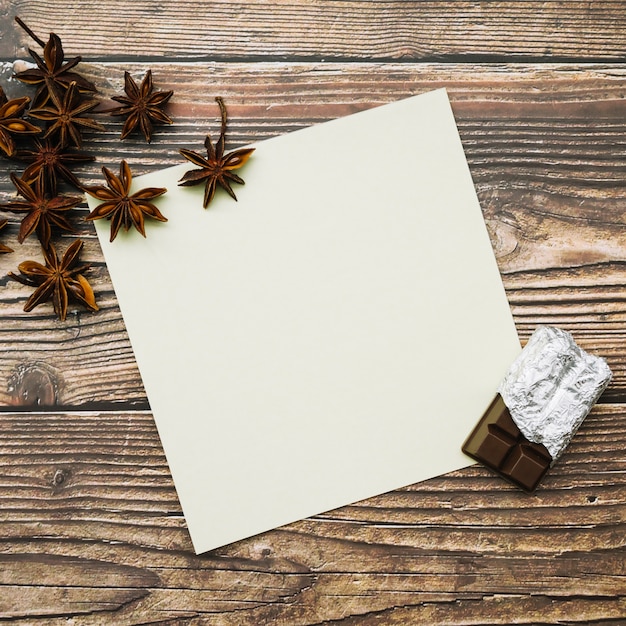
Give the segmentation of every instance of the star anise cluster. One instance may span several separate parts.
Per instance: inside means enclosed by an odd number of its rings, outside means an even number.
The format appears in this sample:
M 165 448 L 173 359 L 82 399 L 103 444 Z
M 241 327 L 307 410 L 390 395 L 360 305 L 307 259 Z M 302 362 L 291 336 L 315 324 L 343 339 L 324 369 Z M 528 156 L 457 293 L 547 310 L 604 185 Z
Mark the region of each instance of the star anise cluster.
M 17 16 L 16 22 L 43 51 L 29 50 L 34 67 L 16 73 L 14 78 L 37 89 L 32 98 L 25 97 L 8 100 L 0 89 L 0 150 L 4 155 L 24 164 L 22 173 L 10 172 L 10 178 L 16 190 L 16 199 L 0 204 L 0 208 L 20 216 L 21 222 L 17 238 L 20 244 L 32 235 L 39 239 L 46 265 L 31 260 L 19 264 L 20 275 L 8 274 L 13 279 L 38 288 L 25 305 L 26 312 L 47 300 L 52 300 L 55 312 L 62 320 L 66 317 L 68 299 L 81 302 L 92 310 L 96 309 L 93 293 L 82 273 L 88 266 L 81 266 L 80 271 L 74 271 L 73 266 L 83 243 L 78 239 L 59 261 L 52 242 L 53 235 L 58 232 L 76 232 L 69 215 L 83 200 L 82 195 L 61 192 L 62 184 L 82 191 L 82 185 L 73 171 L 74 167 L 95 160 L 92 155 L 76 150 L 82 145 L 82 133 L 86 130 L 104 130 L 103 125 L 86 115 L 97 107 L 99 102 L 91 96 L 97 91 L 95 85 L 75 71 L 81 57 L 66 58 L 60 37 L 52 32 L 46 42 L 39 37 Z M 0 251 L 11 250 L 2 244 Z
M 73 149 L 81 147 L 83 130 L 104 130 L 102 124 L 84 115 L 100 103 L 90 96 L 97 91 L 95 85 L 75 71 L 81 56 L 66 59 L 61 40 L 55 33 L 50 33 L 47 42 L 41 39 L 17 16 L 16 21 L 43 50 L 42 55 L 30 48 L 29 53 L 34 62 L 34 67 L 15 73 L 15 79 L 37 88 L 32 100 L 27 97 L 6 101 L 0 108 L 0 146 L 6 155 L 27 164 L 20 176 L 13 172 L 10 176 L 19 198 L 15 201 L 0 204 L 0 208 L 20 214 L 23 218 L 18 239 L 20 243 L 32 233 L 36 234 L 45 249 L 49 244 L 53 229 L 72 232 L 73 228 L 64 213 L 81 202 L 81 196 L 60 195 L 59 188 L 61 182 L 82 191 L 82 185 L 70 168 L 95 160 L 93 156 Z M 32 136 L 30 145 L 18 146 L 16 139 L 22 136 Z M 24 115 L 41 123 L 37 125 L 23 119 Z
M 52 32 L 46 42 L 38 36 L 17 16 L 15 21 L 43 51 L 28 50 L 34 66 L 14 74 L 16 79 L 37 89 L 32 98 L 22 97 L 9 100 L 0 87 L 0 155 L 27 163 L 21 174 L 10 172 L 10 178 L 16 190 L 16 199 L 0 204 L 0 208 L 22 216 L 18 237 L 20 244 L 33 234 L 40 240 L 45 264 L 28 260 L 18 265 L 19 274 L 8 273 L 13 280 L 36 288 L 23 309 L 27 312 L 50 299 L 60 320 L 66 319 L 69 300 L 74 300 L 93 310 L 97 310 L 93 290 L 83 275 L 88 265 L 76 265 L 83 243 L 79 238 L 59 257 L 53 243 L 54 235 L 59 232 L 76 233 L 69 213 L 83 201 L 83 196 L 64 194 L 61 187 L 69 186 L 103 201 L 84 219 L 108 219 L 111 223 L 110 241 L 114 240 L 121 229 L 128 231 L 132 226 L 145 237 L 145 219 L 168 222 L 153 201 L 167 191 L 163 188 L 131 189 L 132 176 L 129 164 L 122 159 L 118 176 L 106 167 L 102 168 L 106 185 L 84 186 L 74 172 L 74 167 L 95 160 L 91 154 L 81 151 L 84 132 L 104 130 L 104 126 L 90 116 L 99 113 L 125 118 L 121 134 L 122 141 L 135 131 L 142 133 L 147 142 L 151 141 L 155 125 L 173 123 L 164 109 L 174 92 L 155 90 L 151 70 L 147 70 L 139 84 L 128 71 L 124 73 L 124 94 L 111 97 L 119 106 L 104 111 L 93 96 L 97 91 L 95 85 L 76 71 L 82 57 L 66 58 L 61 39 Z M 178 183 L 183 186 L 204 184 L 204 208 L 208 206 L 219 187 L 237 200 L 231 184 L 245 184 L 235 171 L 245 164 L 255 149 L 247 148 L 225 152 L 227 118 L 226 109 L 221 98 L 216 98 L 221 113 L 221 128 L 215 145 L 208 134 L 205 139 L 206 157 L 190 150 L 180 149 L 180 155 L 198 167 L 188 171 Z M 12 248 L 0 243 L 0 253 L 12 252 Z M 7 224 L 7 219 L 0 219 L 0 232 Z
M 0 209 L 16 214 L 22 218 L 17 239 L 21 244 L 31 235 L 39 238 L 45 262 L 25 261 L 19 265 L 19 274 L 9 273 L 12 279 L 37 288 L 24 307 L 27 312 L 45 301 L 52 300 L 54 310 L 61 319 L 66 319 L 68 301 L 75 300 L 93 311 L 97 309 L 92 290 L 83 275 L 87 265 L 76 266 L 76 260 L 83 244 L 79 239 L 73 243 L 59 259 L 52 240 L 58 232 L 75 233 L 71 211 L 83 202 L 82 192 L 88 191 L 106 200 L 97 212 L 92 212 L 87 219 L 106 217 L 112 220 L 112 240 L 121 226 L 126 230 L 133 224 L 145 237 L 144 217 L 167 221 L 149 201 L 166 190 L 150 189 L 130 192 L 131 175 L 129 166 L 123 160 L 118 178 L 104 167 L 108 187 L 85 187 L 74 172 L 76 167 L 95 160 L 93 155 L 81 150 L 86 133 L 105 130 L 104 126 L 92 116 L 99 113 L 125 117 L 122 140 L 136 129 L 150 142 L 154 125 L 173 123 L 163 110 L 174 92 L 154 90 L 152 74 L 149 69 L 139 85 L 127 71 L 124 77 L 125 94 L 112 98 L 122 106 L 104 111 L 95 97 L 97 87 L 77 71 L 81 56 L 66 57 L 60 37 L 51 32 L 46 42 L 16 16 L 15 21 L 41 50 L 27 49 L 34 65 L 15 74 L 14 78 L 35 88 L 34 96 L 9 100 L 0 87 L 0 155 L 25 164 L 22 173 L 10 172 L 10 179 L 15 188 L 16 199 L 0 204 Z M 67 194 L 64 186 L 78 189 L 82 195 Z M 0 243 L 0 253 L 13 252 L 12 248 Z M 0 231 L 9 221 L 0 218 Z
M 35 67 L 16 73 L 15 78 L 23 83 L 38 86 L 29 111 L 29 116 L 46 122 L 47 126 L 44 132 L 44 138 L 54 138 L 62 148 L 71 146 L 80 147 L 82 142 L 82 133 L 85 129 L 104 130 L 102 124 L 84 115 L 97 107 L 100 102 L 89 96 L 97 91 L 94 84 L 73 70 L 82 59 L 79 56 L 66 60 L 61 40 L 55 33 L 50 33 L 48 41 L 44 43 L 21 19 L 16 17 L 16 21 L 43 50 L 43 57 L 29 47 L 29 53 L 35 63 Z
M 97 88 L 74 70 L 82 58 L 66 59 L 60 38 L 53 32 L 45 43 L 20 18 L 17 22 L 42 49 L 42 54 L 29 48 L 29 53 L 34 63 L 33 67 L 15 74 L 17 80 L 37 88 L 34 96 L 9 100 L 0 89 L 0 150 L 8 157 L 26 164 L 21 174 L 10 172 L 10 179 L 16 189 L 16 199 L 0 204 L 0 208 L 20 216 L 21 222 L 17 239 L 22 244 L 31 234 L 38 238 L 45 261 L 45 266 L 36 261 L 25 261 L 19 265 L 19 274 L 8 273 L 10 278 L 36 288 L 23 309 L 28 311 L 45 301 L 52 300 L 54 310 L 61 319 L 66 319 L 69 299 L 84 303 L 91 310 L 97 310 L 92 288 L 82 274 L 88 267 L 73 268 L 84 242 L 78 240 L 70 246 L 59 262 L 52 240 L 54 232 L 76 232 L 68 216 L 71 210 L 82 202 L 82 196 L 60 193 L 59 188 L 62 182 L 82 191 L 82 185 L 70 168 L 94 160 L 92 156 L 73 149 L 81 146 L 83 129 L 102 130 L 104 126 L 83 115 L 98 106 L 98 101 L 90 97 Z M 0 252 L 12 251 L 1 243 Z

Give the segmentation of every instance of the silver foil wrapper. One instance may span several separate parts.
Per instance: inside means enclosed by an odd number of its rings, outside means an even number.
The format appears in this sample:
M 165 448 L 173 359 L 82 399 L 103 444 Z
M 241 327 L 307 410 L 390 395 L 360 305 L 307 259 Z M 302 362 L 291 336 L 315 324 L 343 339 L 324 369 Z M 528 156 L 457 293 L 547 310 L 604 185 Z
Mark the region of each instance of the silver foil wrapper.
M 547 448 L 554 462 L 565 449 L 578 428 L 610 381 L 612 374 L 605 360 L 586 352 L 576 345 L 570 333 L 553 327 L 539 326 L 511 367 L 500 385 L 499 391 L 513 419 L 524 436 L 532 442 L 542 444 Z

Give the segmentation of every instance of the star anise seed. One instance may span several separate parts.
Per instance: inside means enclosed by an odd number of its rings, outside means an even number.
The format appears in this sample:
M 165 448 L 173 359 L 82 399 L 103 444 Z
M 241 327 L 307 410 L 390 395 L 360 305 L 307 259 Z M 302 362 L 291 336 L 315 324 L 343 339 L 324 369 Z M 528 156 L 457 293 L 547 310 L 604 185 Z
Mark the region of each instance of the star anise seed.
M 36 134 L 41 132 L 40 128 L 20 118 L 29 103 L 31 98 L 25 97 L 7 100 L 3 92 L 4 99 L 4 103 L 0 104 L 0 149 L 8 156 L 13 156 L 16 150 L 16 145 L 12 135 L 15 134 Z
M 70 71 L 82 60 L 80 56 L 75 57 L 65 62 L 64 53 L 61 40 L 55 33 L 50 33 L 48 43 L 42 40 L 16 15 L 15 20 L 28 34 L 38 44 L 43 47 L 43 59 L 35 52 L 29 48 L 29 53 L 38 67 L 16 73 L 15 78 L 27 84 L 38 85 L 38 89 L 33 99 L 33 108 L 40 108 L 48 102 L 52 91 L 59 90 L 63 91 L 68 88 L 71 83 L 75 82 L 82 93 L 97 92 L 95 85 L 77 73 Z
M 45 190 L 51 195 L 56 195 L 58 181 L 62 179 L 82 191 L 82 184 L 69 168 L 73 166 L 96 160 L 94 156 L 84 152 L 72 151 L 57 144 L 49 139 L 42 141 L 36 140 L 34 150 L 17 150 L 13 157 L 31 164 L 23 171 L 22 179 L 28 182 L 34 182 L 38 177 L 43 177 L 45 184 Z
M 153 123 L 173 124 L 172 120 L 160 109 L 169 101 L 174 91 L 154 91 L 151 70 L 148 70 L 139 87 L 127 70 L 124 75 L 126 96 L 113 96 L 112 99 L 124 105 L 108 111 L 111 116 L 127 116 L 121 134 L 121 140 L 125 138 L 139 126 L 147 142 L 151 141 Z
M 50 196 L 45 192 L 43 178 L 39 178 L 31 184 L 19 178 L 12 172 L 10 177 L 18 192 L 24 199 L 11 202 L 4 204 L 0 204 L 0 208 L 26 214 L 22 221 L 17 240 L 21 243 L 35 230 L 43 247 L 48 246 L 51 236 L 51 229 L 53 225 L 69 232 L 75 232 L 63 213 L 77 206 L 82 202 L 82 198 L 74 196 Z
M 88 269 L 89 265 L 76 266 L 83 244 L 83 240 L 76 240 L 66 251 L 60 261 L 52 243 L 43 249 L 45 265 L 31 260 L 20 263 L 18 267 L 19 275 L 9 272 L 9 277 L 23 284 L 37 287 L 24 305 L 24 311 L 28 312 L 37 306 L 46 302 L 52 300 L 54 311 L 62 322 L 66 319 L 69 300 L 75 300 L 83 304 L 92 311 L 98 310 L 92 287 L 82 273 Z
M 251 155 L 254 149 L 240 149 L 224 154 L 226 125 L 227 121 L 226 109 L 222 99 L 218 97 L 216 101 L 219 106 L 221 114 L 221 130 L 219 138 L 214 148 L 208 133 L 204 143 L 207 153 L 207 159 L 192 150 L 182 149 L 178 150 L 183 157 L 200 167 L 200 169 L 192 169 L 185 173 L 178 184 L 182 186 L 190 186 L 205 183 L 203 206 L 206 208 L 213 198 L 218 184 L 234 199 L 237 199 L 230 182 L 244 184 L 243 180 L 232 171 L 243 166 Z
M 1 243 L 0 244 L 0 253 L 8 253 L 13 252 L 13 249 Z M 7 218 L 2 220 L 0 220 L 0 230 L 1 230 L 5 227 L 8 222 Z
M 47 138 L 58 135 L 58 143 L 63 147 L 73 145 L 80 148 L 82 144 L 80 127 L 103 131 L 105 127 L 93 119 L 82 117 L 83 113 L 89 112 L 100 104 L 96 99 L 81 99 L 76 83 L 72 82 L 63 96 L 60 96 L 57 90 L 51 90 L 50 95 L 53 106 L 33 109 L 29 112 L 31 116 L 51 123 L 43 137 Z
M 106 167 L 101 168 L 106 179 L 107 186 L 88 186 L 83 188 L 85 192 L 95 198 L 103 200 L 85 219 L 92 220 L 105 218 L 111 220 L 111 230 L 110 241 L 114 241 L 122 225 L 127 232 L 132 225 L 146 238 L 144 222 L 146 216 L 164 223 L 168 220 L 162 215 L 159 210 L 151 201 L 167 192 L 167 188 L 145 188 L 130 194 L 132 176 L 130 168 L 126 161 L 121 160 L 119 178 Z

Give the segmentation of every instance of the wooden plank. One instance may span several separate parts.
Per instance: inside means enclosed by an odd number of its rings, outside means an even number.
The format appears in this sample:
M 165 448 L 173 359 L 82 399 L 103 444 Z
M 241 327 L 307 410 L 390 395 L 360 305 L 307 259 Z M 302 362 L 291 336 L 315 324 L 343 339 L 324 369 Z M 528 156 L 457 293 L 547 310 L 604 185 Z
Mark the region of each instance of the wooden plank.
M 16 405 L 37 406 L 71 405 L 75 406 L 88 405 L 92 407 L 122 403 L 126 406 L 147 407 L 145 392 L 97 239 L 93 233 L 86 241 L 81 258 L 91 266 L 86 274 L 97 292 L 98 312 L 93 313 L 72 305 L 66 322 L 60 322 L 53 313 L 51 305 L 44 305 L 29 313 L 23 311 L 24 304 L 33 288 L 23 286 L 5 277 L 7 271 L 17 272 L 17 264 L 27 258 L 44 262 L 37 241 L 28 241 L 11 254 L 2 259 L 2 325 L 0 342 L 3 351 L 0 402 L 4 406 Z M 57 240 L 58 250 L 65 250 L 73 239 L 67 237 Z
M 491 1 L 431 1 L 409 2 L 394 0 L 384 2 L 333 0 L 322 2 L 294 2 L 287 0 L 237 2 L 232 0 L 220 0 L 207 3 L 178 0 L 157 6 L 146 0 L 130 3 L 120 0 L 74 2 L 70 11 L 64 4 L 49 0 L 20 2 L 18 6 L 9 0 L 1 0 L 0 13 L 12 18 L 16 11 L 41 38 L 51 30 L 60 35 L 69 54 L 100 58 L 109 56 L 206 59 L 352 59 L 424 60 L 431 59 L 506 60 L 539 59 L 623 59 L 626 52 L 626 16 L 623 3 L 609 0 L 548 2 L 543 0 Z M 31 43 L 25 33 L 16 31 L 11 19 L 5 18 L 0 25 L 0 58 L 10 59 L 18 50 L 21 55 Z
M 79 174 L 86 183 L 99 182 L 101 165 L 116 168 L 121 157 L 128 158 L 136 175 L 181 162 L 178 147 L 201 150 L 204 134 L 218 130 L 216 95 L 225 97 L 230 115 L 228 146 L 235 147 L 436 88 L 447 87 L 520 335 L 524 342 L 538 323 L 552 323 L 572 331 L 583 346 L 607 357 L 616 376 L 604 399 L 623 402 L 626 392 L 626 311 L 624 301 L 626 238 L 623 226 L 626 105 L 622 92 L 626 70 L 622 65 L 508 65 L 381 64 L 375 63 L 330 64 L 282 63 L 230 64 L 152 64 L 157 88 L 175 90 L 171 111 L 176 124 L 158 129 L 148 147 L 140 136 L 120 142 L 121 121 L 105 117 L 108 132 L 86 138 L 85 148 L 96 153 L 97 162 L 82 169 Z M 73 307 L 66 323 L 57 322 L 46 304 L 27 315 L 21 310 L 30 290 L 5 278 L 25 258 L 41 258 L 33 237 L 21 246 L 15 240 L 19 222 L 13 213 L 1 239 L 17 252 L 0 256 L 0 350 L 0 405 L 44 405 L 96 407 L 113 403 L 145 409 L 146 397 L 92 225 L 84 222 L 85 205 L 72 220 L 81 237 L 87 240 L 83 257 L 93 266 L 90 274 L 101 310 L 95 315 Z M 98 84 L 103 101 L 121 91 L 125 67 L 139 78 L 147 68 L 144 64 L 84 64 L 85 73 Z M 22 165 L 4 160 L 0 177 L 0 201 L 8 201 L 13 193 L 7 172 Z M 7 91 L 25 88 L 5 81 Z M 59 238 L 60 249 L 68 245 L 72 238 Z M 372 129 L 373 146 L 378 129 Z
M 597 406 L 536 494 L 528 497 L 478 465 L 310 518 L 199 556 L 194 556 L 152 418 L 148 412 L 5 413 L 0 415 L 0 584 L 5 591 L 0 598 L 0 619 L 28 618 L 30 623 L 60 624 L 71 616 L 74 624 L 113 623 L 122 625 L 180 619 L 194 623 L 247 626 L 270 623 L 285 626 L 318 624 L 335 619 L 339 624 L 508 624 L 512 615 L 522 624 L 559 620 L 569 624 L 625 618 L 626 614 L 626 583 L 624 576 L 626 509 L 626 405 Z

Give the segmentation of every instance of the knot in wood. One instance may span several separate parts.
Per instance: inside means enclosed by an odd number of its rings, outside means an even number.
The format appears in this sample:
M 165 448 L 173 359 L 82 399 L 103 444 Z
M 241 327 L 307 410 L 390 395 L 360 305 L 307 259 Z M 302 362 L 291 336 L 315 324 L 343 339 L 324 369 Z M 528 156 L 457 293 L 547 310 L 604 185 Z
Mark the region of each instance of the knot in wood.
M 65 482 L 66 476 L 64 471 L 60 469 L 57 469 L 52 479 L 53 485 L 57 487 L 61 485 Z
M 26 363 L 18 366 L 9 380 L 9 392 L 12 397 L 12 405 L 31 406 L 53 406 L 57 404 L 59 386 L 59 376 L 55 370 L 43 363 Z

